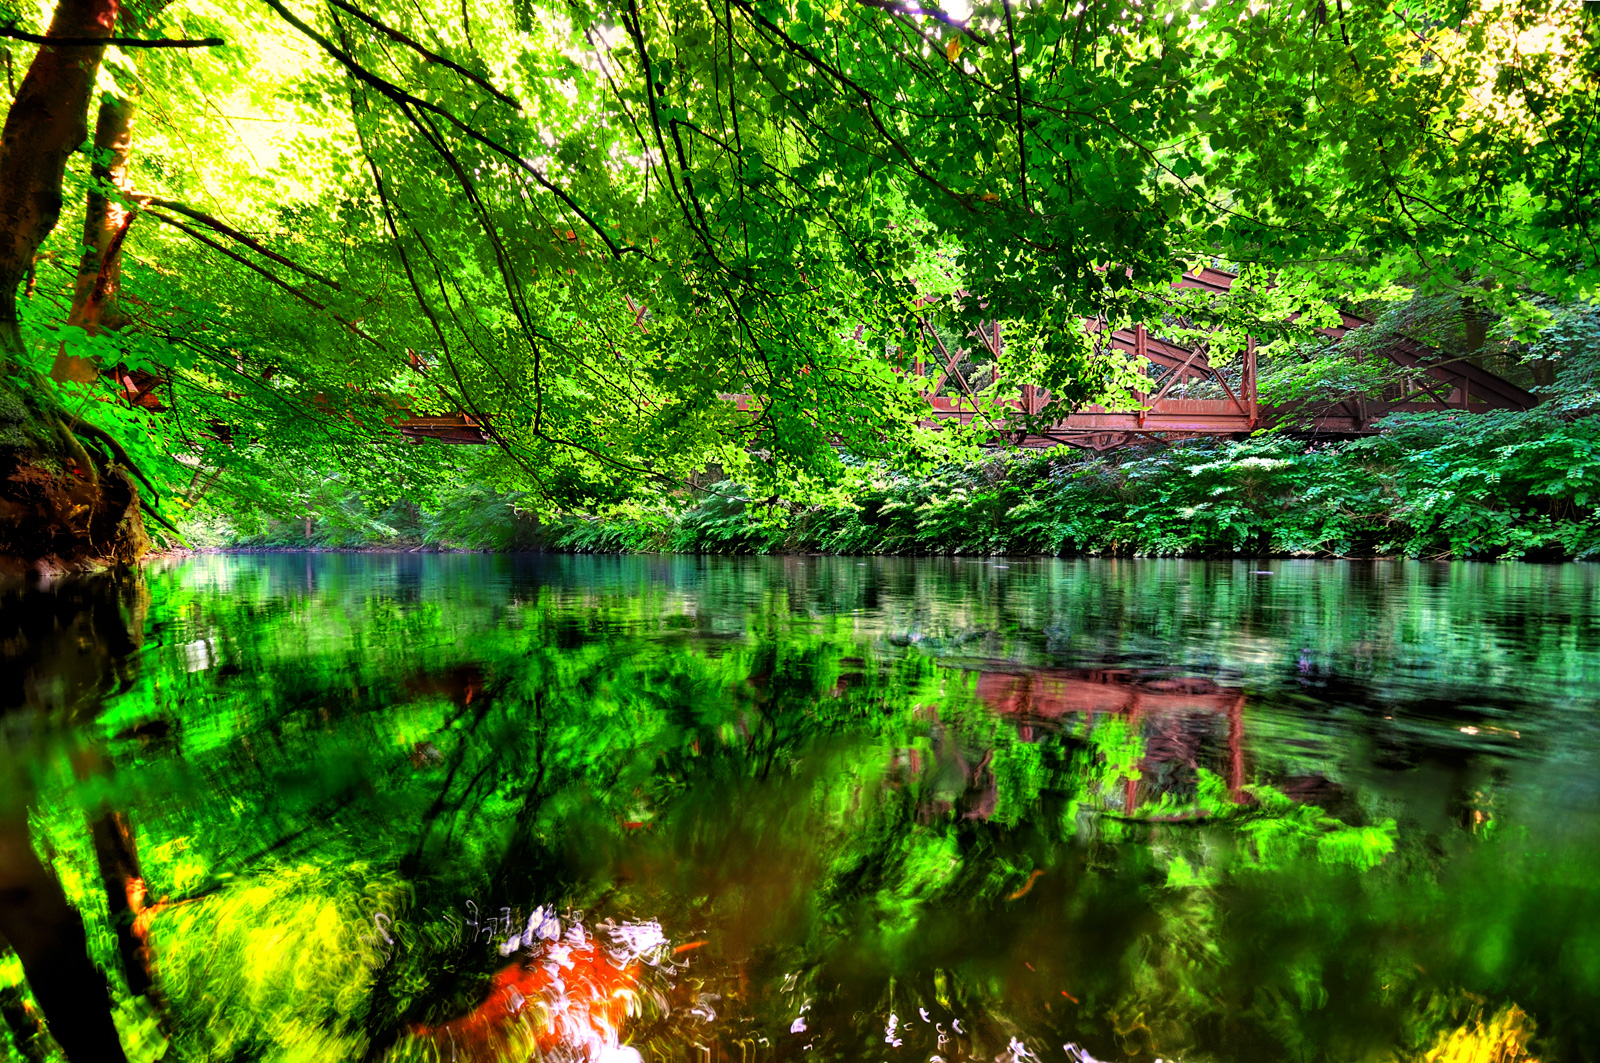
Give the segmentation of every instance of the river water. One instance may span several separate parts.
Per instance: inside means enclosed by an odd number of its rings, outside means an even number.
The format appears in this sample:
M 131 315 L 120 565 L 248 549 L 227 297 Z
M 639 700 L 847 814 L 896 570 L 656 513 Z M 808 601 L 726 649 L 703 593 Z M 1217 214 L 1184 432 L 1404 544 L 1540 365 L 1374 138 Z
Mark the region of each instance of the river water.
M 0 756 L 12 764 L 0 796 L 84 925 L 86 954 L 106 980 L 121 1044 L 131 1060 L 638 1060 L 1088 1061 L 1577 1061 L 1600 1057 L 1600 567 L 1415 563 L 621 558 L 281 554 L 193 557 L 128 580 L 76 580 L 0 591 Z M 16 956 L 0 957 L 1 1051 L 13 1059 L 58 1059 Z

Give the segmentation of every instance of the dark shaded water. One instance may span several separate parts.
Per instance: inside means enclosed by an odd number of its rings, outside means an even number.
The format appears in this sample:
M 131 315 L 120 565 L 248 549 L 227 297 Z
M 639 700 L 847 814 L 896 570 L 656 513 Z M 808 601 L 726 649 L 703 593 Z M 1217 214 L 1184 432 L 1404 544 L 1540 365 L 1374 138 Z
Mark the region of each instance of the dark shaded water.
M 86 929 L 78 949 L 106 976 L 121 1045 L 136 1060 L 631 1059 L 753 1063 L 764 1059 L 915 1060 L 1588 1060 L 1600 1058 L 1600 570 L 1586 565 L 1091 562 L 278 555 L 194 558 L 128 583 L 82 580 L 0 596 L 0 757 L 0 858 L 26 837 Z M 58 1059 L 16 955 L 0 958 L 0 1050 L 13 1059 Z M 83 977 L 62 975 L 82 1015 L 103 1007 Z

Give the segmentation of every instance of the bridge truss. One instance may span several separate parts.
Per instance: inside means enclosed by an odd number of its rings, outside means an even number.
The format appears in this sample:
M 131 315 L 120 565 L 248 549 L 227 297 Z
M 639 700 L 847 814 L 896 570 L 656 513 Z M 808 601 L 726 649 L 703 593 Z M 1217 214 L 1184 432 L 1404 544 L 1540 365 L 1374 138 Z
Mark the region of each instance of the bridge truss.
M 965 357 L 965 351 L 950 352 L 936 339 L 944 363 L 927 393 L 932 415 L 929 422 L 986 420 L 1015 445 L 1038 448 L 1064 444 L 1101 450 L 1156 437 L 1243 436 L 1261 427 L 1278 424 L 1301 433 L 1332 438 L 1374 433 L 1382 417 L 1397 412 L 1484 412 L 1497 409 L 1526 410 L 1539 402 L 1535 395 L 1481 367 L 1404 337 L 1395 337 L 1371 354 L 1388 359 L 1399 371 L 1381 396 L 1330 396 L 1326 403 L 1304 402 L 1280 407 L 1261 403 L 1257 383 L 1258 364 L 1254 338 L 1226 367 L 1213 364 L 1204 345 L 1190 348 L 1150 334 L 1143 326 L 1109 331 L 1093 320 L 1084 323 L 1099 341 L 1132 356 L 1150 386 L 1130 393 L 1127 411 L 1092 406 L 1071 410 L 1040 428 L 1037 415 L 1047 413 L 1052 399 L 1045 390 L 1025 384 L 1008 407 L 1031 418 L 1032 428 L 1011 428 L 969 395 L 937 395 Z M 1176 286 L 1226 294 L 1236 277 L 1220 270 L 1205 268 L 1184 274 Z M 1334 341 L 1371 322 L 1341 310 L 1339 326 L 1316 330 Z M 998 361 L 1002 339 L 997 324 L 974 330 L 972 336 Z
M 1226 365 L 1213 364 L 1206 346 L 1186 347 L 1149 333 L 1143 326 L 1111 330 L 1091 320 L 1084 323 L 1098 341 L 1132 356 L 1149 386 L 1129 393 L 1128 409 L 1114 410 L 1099 406 L 1065 410 L 1057 420 L 1045 418 L 1054 400 L 1045 389 L 1024 383 L 1018 398 L 995 403 L 980 403 L 960 371 L 970 354 L 964 347 L 951 351 L 927 323 L 941 361 L 924 393 L 930 410 L 924 424 L 983 422 L 993 429 L 993 444 L 1037 448 L 1066 445 L 1103 450 L 1154 438 L 1242 437 L 1261 427 L 1282 425 L 1292 432 L 1327 437 L 1348 437 L 1376 433 L 1380 418 L 1396 412 L 1452 412 L 1476 414 L 1498 409 L 1526 410 L 1538 403 L 1537 396 L 1481 367 L 1404 337 L 1393 337 L 1370 355 L 1387 359 L 1399 371 L 1381 395 L 1330 396 L 1325 403 L 1303 402 L 1281 407 L 1261 403 L 1257 385 L 1258 365 L 1254 338 Z M 408 438 L 467 444 L 490 442 L 484 425 L 461 413 L 433 417 L 397 416 L 389 422 Z M 1185 273 L 1174 287 L 1228 293 L 1236 276 L 1210 267 Z M 997 321 L 969 333 L 998 364 L 1004 340 Z M 1336 341 L 1370 321 L 1341 311 L 1339 326 L 1316 330 Z M 758 409 L 762 401 L 749 395 L 731 395 L 740 409 Z M 958 381 L 962 393 L 940 395 L 950 381 Z M 929 367 L 918 365 L 914 371 L 923 376 Z

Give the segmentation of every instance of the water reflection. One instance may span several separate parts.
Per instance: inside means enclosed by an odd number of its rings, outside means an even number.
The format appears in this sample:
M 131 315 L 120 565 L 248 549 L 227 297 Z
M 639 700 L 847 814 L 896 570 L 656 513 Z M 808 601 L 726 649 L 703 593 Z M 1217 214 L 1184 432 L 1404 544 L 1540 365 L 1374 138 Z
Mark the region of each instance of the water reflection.
M 1025 669 L 997 664 L 978 668 L 977 697 L 992 710 L 1019 719 L 1019 736 L 1025 741 L 1033 740 L 1035 723 L 1058 723 L 1069 715 L 1092 733 L 1104 717 L 1116 718 L 1142 740 L 1143 754 L 1126 778 L 1120 808 L 1132 813 L 1142 801 L 1189 797 L 1196 794 L 1204 762 L 1225 777 L 1230 801 L 1244 801 L 1243 711 L 1245 696 L 1243 689 L 1220 686 L 1206 677 L 1147 676 L 1129 669 Z M 1222 749 L 1216 749 L 1220 724 Z
M 1106 563 L 277 555 L 197 558 L 129 583 L 102 579 L 6 589 L 0 599 L 0 740 L 10 764 L 0 808 L 0 929 L 13 949 L 0 963 L 0 1045 L 16 1059 L 607 1059 L 1162 1059 L 1585 1060 L 1600 1042 L 1600 887 L 1595 886 L 1600 604 L 1589 566 Z

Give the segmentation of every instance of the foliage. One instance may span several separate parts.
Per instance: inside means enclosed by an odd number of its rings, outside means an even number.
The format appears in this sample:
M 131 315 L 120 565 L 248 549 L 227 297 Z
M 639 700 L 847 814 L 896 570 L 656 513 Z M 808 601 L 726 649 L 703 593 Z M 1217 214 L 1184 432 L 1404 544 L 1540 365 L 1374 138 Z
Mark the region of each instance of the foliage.
M 1396 416 L 1382 435 L 1352 441 L 1311 443 L 1266 433 L 1244 441 L 1191 441 L 1091 455 L 1064 449 L 906 475 L 879 465 L 851 465 L 823 505 L 752 498 L 752 491 L 728 479 L 675 506 L 624 507 L 599 516 L 568 516 L 537 526 L 516 515 L 520 497 L 461 487 L 420 512 L 409 536 L 362 532 L 390 519 L 348 497 L 342 504 L 352 514 L 336 525 L 335 506 L 320 512 L 312 545 L 393 547 L 430 544 L 477 549 L 533 548 L 577 552 L 667 551 L 697 553 L 811 552 L 856 554 L 1228 556 L 1232 555 L 1589 558 L 1600 552 L 1596 507 L 1600 497 L 1600 421 L 1589 415 L 1570 417 L 1551 409 L 1522 414 Z M 214 545 L 306 545 L 302 524 L 283 523 L 276 539 L 220 535 Z
M 1268 356 L 1290 350 L 1341 301 L 1394 295 L 1397 283 L 1519 322 L 1540 299 L 1580 299 L 1594 292 L 1592 103 L 1593 22 L 1574 4 L 1348 4 L 982 3 L 954 15 L 873 3 L 692 4 L 671 0 L 414 8 L 388 2 L 311 10 L 275 0 L 262 5 L 173 4 L 148 13 L 147 33 L 224 37 L 221 49 L 109 49 L 100 93 L 140 107 L 124 183 L 108 191 L 85 152 L 67 167 L 67 203 L 105 192 L 136 208 L 120 258 L 120 327 L 68 327 L 79 227 L 64 221 L 46 243 L 20 309 L 24 346 L 11 367 L 42 371 L 60 352 L 155 375 L 162 414 L 118 412 L 119 382 L 50 398 L 110 430 L 180 508 L 215 492 L 245 523 L 309 488 L 297 478 L 309 466 L 380 507 L 402 494 L 425 506 L 439 485 L 469 477 L 538 514 L 657 506 L 713 462 L 753 495 L 814 502 L 842 472 L 834 445 L 907 476 L 976 459 L 986 427 L 929 432 L 919 391 L 945 337 L 1001 320 L 1014 340 L 991 354 L 979 391 L 996 402 L 1032 379 L 1069 405 L 1110 399 L 1130 369 L 1078 327 L 1084 316 L 1207 337 L 1221 353 L 1252 330 Z M 408 414 L 470 416 L 492 443 L 476 452 L 403 446 L 389 423 Z M 1226 262 L 1245 271 L 1235 296 L 1209 302 L 1167 287 L 1185 263 Z M 18 41 L 7 53 L 20 70 L 34 50 Z M 34 373 L 11 386 L 53 390 Z
M 224 544 L 722 552 L 1590 557 L 1596 553 L 1594 375 L 1596 22 L 1573 3 L 995 1 L 959 13 L 880 2 L 646 0 L 439 4 L 192 1 L 126 12 L 130 35 L 224 38 L 222 48 L 102 50 L 96 115 L 140 109 L 124 178 L 109 178 L 104 146 L 68 160 L 65 221 L 41 247 L 4 236 L 20 267 L 4 294 L 0 442 L 63 482 L 97 429 L 150 478 L 163 511 Z M 500 960 L 480 914 L 558 903 L 619 916 L 645 912 L 728 949 L 635 1017 L 640 1043 L 731 1057 L 812 1014 L 818 1058 L 862 1058 L 916 1008 L 930 1057 L 959 1011 L 973 1024 L 951 1055 L 1020 1060 L 1021 1031 L 1148 1056 L 1245 1042 L 1268 1059 L 1525 1048 L 1515 993 L 1572 1044 L 1593 1033 L 1595 899 L 1584 851 L 1420 826 L 1368 794 L 1335 811 L 1259 782 L 1246 808 L 1199 769 L 1140 813 L 1137 785 L 1156 788 L 1149 735 L 1128 722 L 1013 721 L 986 703 L 956 658 L 1018 636 L 997 580 L 888 633 L 835 569 L 818 604 L 795 581 L 749 582 L 716 566 L 499 569 L 452 557 L 390 570 L 376 592 L 359 564 L 298 558 L 201 564 L 67 616 L 23 601 L 3 652 L 27 664 L 0 738 L 39 839 L 107 971 L 120 963 L 83 821 L 113 804 L 131 812 L 157 893 L 150 937 L 170 1014 L 117 997 L 125 1038 L 142 1058 L 378 1058 L 478 1000 Z M 1234 350 L 1252 333 L 1285 395 L 1378 384 L 1349 354 L 1306 345 L 1340 301 L 1397 300 L 1399 285 L 1420 295 L 1393 313 L 1437 337 L 1502 320 L 1495 356 L 1567 369 L 1542 413 L 1401 420 L 1383 437 L 1310 446 L 1284 437 L 1164 445 L 1109 456 L 993 454 L 988 414 L 1033 381 L 1070 407 L 1114 399 L 1133 370 L 1081 326 L 1090 317 Z M 1127 634 L 1050 613 L 1060 645 L 1115 641 L 1117 666 L 1178 631 L 1206 632 L 1182 649 L 1215 671 L 1217 631 L 1158 586 Z M 84 326 L 77 206 L 100 200 L 130 211 L 112 263 L 118 315 Z M 923 391 L 952 339 L 997 321 L 1010 336 L 948 381 L 983 400 L 986 417 L 933 432 Z M 1416 661 L 1370 640 L 1386 623 L 1457 624 L 1421 607 L 1351 612 L 1338 634 L 1398 686 Z M 1313 636 L 1263 683 L 1276 713 L 1319 681 Z M 1495 666 L 1504 632 L 1490 625 L 1426 659 L 1444 671 Z M 1197 261 L 1239 268 L 1237 290 L 1216 301 L 1169 285 Z M 416 417 L 439 417 L 487 445 L 446 448 L 412 440 Z M 1553 660 L 1586 663 L 1584 640 L 1544 627 Z M 45 377 L 75 357 L 101 370 L 85 385 Z M 1335 586 L 1296 615 L 1333 611 L 1357 596 Z M 10 4 L 4 17 L 33 33 L 49 12 Z M 1594 685 L 1565 680 L 1563 706 L 1588 704 Z M 7 76 L 41 53 L 15 36 Z M 1092 615 L 1099 590 L 1063 592 Z
M 1564 410 L 1591 413 L 1600 405 L 1600 305 L 1560 306 L 1553 312 L 1551 322 L 1529 343 L 1523 355 L 1525 361 L 1549 363 L 1556 367 L 1555 379 L 1546 389 L 1553 404 Z
M 1456 1030 L 1440 1033 L 1438 1042 L 1422 1056 L 1423 1063 L 1471 1063 L 1478 1060 L 1486 1060 L 1490 1063 L 1517 1063 L 1534 1058 L 1529 1050 L 1534 1031 L 1530 1018 L 1515 1004 L 1505 1006 L 1486 1020 L 1481 1017 L 1481 1007 L 1473 1009 L 1472 1017 Z

